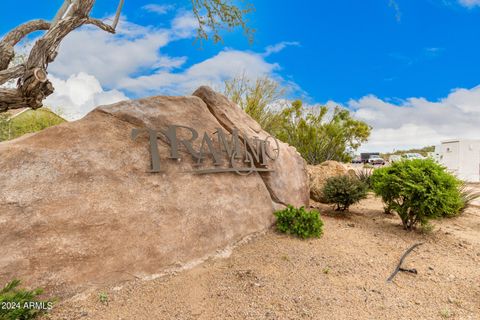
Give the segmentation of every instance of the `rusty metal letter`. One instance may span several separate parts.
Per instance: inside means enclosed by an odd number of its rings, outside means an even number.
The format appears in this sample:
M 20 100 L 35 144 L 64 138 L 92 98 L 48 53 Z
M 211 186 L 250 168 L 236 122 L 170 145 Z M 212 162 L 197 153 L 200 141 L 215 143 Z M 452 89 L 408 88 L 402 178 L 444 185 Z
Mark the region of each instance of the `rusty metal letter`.
M 134 128 L 133 130 L 132 128 L 131 136 L 132 140 L 135 140 L 141 130 L 145 130 L 148 132 L 149 136 L 149 140 L 151 159 L 151 170 L 148 172 L 156 173 L 160 172 L 161 167 L 160 164 L 160 157 L 157 142 L 158 135 L 157 131 L 151 129 L 145 128 L 147 129 L 142 129 Z
M 167 130 L 166 135 L 170 143 L 170 159 L 178 159 L 180 158 L 178 150 L 179 148 L 179 143 L 183 144 L 186 148 L 193 158 L 197 159 L 200 157 L 197 153 L 193 148 L 192 143 L 197 139 L 198 135 L 197 131 L 192 128 L 184 126 L 176 125 L 170 125 Z M 177 139 L 177 128 L 183 128 L 189 130 L 191 133 L 191 138 L 188 140 Z
M 220 165 L 222 164 L 222 160 L 220 155 L 218 154 L 214 148 L 212 140 L 210 138 L 206 132 L 205 131 L 202 141 L 197 162 L 198 165 L 202 162 L 204 153 L 205 154 L 210 154 L 213 156 L 214 160 L 214 165 Z M 203 152 L 205 144 L 206 144 L 208 148 L 208 152 L 205 153 Z
M 242 151 L 237 128 L 234 128 L 232 132 L 232 137 L 230 143 L 229 143 L 225 134 L 225 133 L 222 128 L 217 128 L 216 134 L 217 132 L 218 136 L 218 142 L 220 146 L 220 150 L 226 152 L 228 156 L 229 160 L 235 152 L 235 158 L 241 158 L 242 156 Z

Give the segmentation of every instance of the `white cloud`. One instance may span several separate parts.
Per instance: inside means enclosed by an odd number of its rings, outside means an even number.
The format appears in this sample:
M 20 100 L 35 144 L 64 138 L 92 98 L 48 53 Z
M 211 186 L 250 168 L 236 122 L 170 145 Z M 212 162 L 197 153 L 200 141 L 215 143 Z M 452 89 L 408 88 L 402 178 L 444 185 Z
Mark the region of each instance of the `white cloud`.
M 294 83 L 284 80 L 276 73 L 280 68 L 278 64 L 265 61 L 265 53 L 227 49 L 208 59 L 186 67 L 187 60 L 186 56 L 169 56 L 162 52 L 169 43 L 183 39 L 193 39 L 198 23 L 190 12 L 181 11 L 172 20 L 168 29 L 163 29 L 131 23 L 123 17 L 115 36 L 90 26 L 72 32 L 63 42 L 56 60 L 49 68 L 57 92 L 47 102 L 59 105 L 64 105 L 71 113 L 75 107 L 79 110 L 72 116 L 79 117 L 89 111 L 93 103 L 100 103 L 101 97 L 109 97 L 113 100 L 126 98 L 122 91 L 134 97 L 159 94 L 180 95 L 190 94 L 200 85 L 208 85 L 221 90 L 225 80 L 243 74 L 251 80 L 264 75 L 269 75 L 293 88 L 298 88 Z M 283 42 L 266 48 L 269 53 L 277 52 L 289 45 L 299 45 L 295 42 Z M 78 85 L 80 92 L 77 97 L 71 94 Z M 115 89 L 120 91 L 103 91 L 102 87 L 108 89 Z
M 104 91 L 96 77 L 83 73 L 70 76 L 66 81 L 51 76 L 50 79 L 55 88 L 55 92 L 45 100 L 44 104 L 56 110 L 60 110 L 60 112 L 67 120 L 76 120 L 82 117 L 96 106 L 109 104 L 128 99 L 122 92 L 115 90 Z
M 190 38 L 196 35 L 196 31 L 199 26 L 198 22 L 193 13 L 189 12 L 182 12 L 175 17 L 172 22 L 171 27 L 172 34 L 177 37 L 181 39 Z
M 174 7 L 173 5 L 169 4 L 160 5 L 158 4 L 148 4 L 144 6 L 141 8 L 149 12 L 161 15 L 165 14 L 172 10 Z
M 394 103 L 385 101 L 372 95 L 364 97 L 358 100 L 352 100 L 348 102 L 347 107 L 353 110 L 355 117 L 365 121 L 374 128 L 370 140 L 362 149 L 376 151 L 390 151 L 394 149 L 399 149 L 439 144 L 441 140 L 453 138 L 463 138 L 480 139 L 480 85 L 471 89 L 455 89 L 446 97 L 437 101 L 429 101 L 424 98 L 411 98 Z
M 274 45 L 268 46 L 265 48 L 264 56 L 268 56 L 272 54 L 280 52 L 288 46 L 298 46 L 301 44 L 298 42 L 288 41 L 284 41 Z
M 279 68 L 278 64 L 265 62 L 261 54 L 227 49 L 219 53 L 215 56 L 199 63 L 195 64 L 183 71 L 179 72 L 160 71 L 156 73 L 135 78 L 124 79 L 119 85 L 122 89 L 142 94 L 148 94 L 163 93 L 175 95 L 180 95 L 189 94 L 202 85 L 208 85 L 218 88 L 222 87 L 225 80 L 232 78 L 241 74 L 250 79 L 254 79 L 267 74 L 271 75 Z
M 167 30 L 146 27 L 122 21 L 116 35 L 112 35 L 93 27 L 85 27 L 68 35 L 61 45 L 57 59 L 49 66 L 49 71 L 59 78 L 66 78 L 73 74 L 84 72 L 95 76 L 104 86 L 115 87 L 119 79 L 145 68 L 149 68 L 153 65 L 157 65 L 162 60 L 158 50 L 168 44 L 170 35 Z
M 472 8 L 476 6 L 480 6 L 480 0 L 459 0 L 459 3 L 463 6 L 470 8 Z
M 196 25 L 192 21 L 192 16 L 186 12 L 178 15 L 173 19 L 170 29 L 160 29 L 149 26 L 143 26 L 129 22 L 123 18 L 120 24 L 116 34 L 112 35 L 92 26 L 86 26 L 69 34 L 63 41 L 59 51 L 59 55 L 49 68 L 49 72 L 60 78 L 66 78 L 73 74 L 84 72 L 95 76 L 105 86 L 113 88 L 118 86 L 118 82 L 125 78 L 144 72 L 154 72 L 158 70 L 177 68 L 187 61 L 185 57 L 171 57 L 159 51 L 173 41 L 192 37 L 196 29 Z

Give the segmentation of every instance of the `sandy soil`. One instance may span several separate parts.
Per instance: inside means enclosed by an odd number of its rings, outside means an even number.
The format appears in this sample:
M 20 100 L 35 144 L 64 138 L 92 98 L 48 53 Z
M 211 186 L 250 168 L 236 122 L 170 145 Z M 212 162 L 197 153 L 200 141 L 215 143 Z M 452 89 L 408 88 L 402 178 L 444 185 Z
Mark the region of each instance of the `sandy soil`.
M 327 206 L 316 204 L 323 214 L 325 235 L 319 239 L 305 241 L 277 233 L 271 230 L 236 248 L 228 258 L 210 260 L 190 270 L 148 281 L 132 281 L 115 288 L 104 288 L 88 295 L 83 300 L 71 299 L 59 304 L 47 319 L 279 319 L 480 319 L 480 208 L 471 208 L 463 217 L 437 222 L 434 232 L 425 236 L 419 232 L 407 232 L 403 230 L 397 217 L 383 214 L 381 201 L 371 197 L 352 208 L 347 216 L 332 213 Z M 400 272 L 391 284 L 386 282 L 405 250 L 416 242 L 425 242 L 408 256 L 403 267 L 418 269 L 418 275 Z M 108 303 L 102 303 L 98 297 L 101 291 L 108 297 Z

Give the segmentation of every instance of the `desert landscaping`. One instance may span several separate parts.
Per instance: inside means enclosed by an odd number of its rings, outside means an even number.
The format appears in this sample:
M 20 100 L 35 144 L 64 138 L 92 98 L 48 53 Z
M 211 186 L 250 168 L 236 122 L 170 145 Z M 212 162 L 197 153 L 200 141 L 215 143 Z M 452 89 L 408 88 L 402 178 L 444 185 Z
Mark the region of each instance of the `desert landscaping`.
M 470 40 L 480 37 L 480 0 L 417 1 L 391 0 L 367 3 L 352 0 L 296 2 L 213 0 L 176 1 L 144 0 L 65 0 L 41 2 L 25 0 L 22 4 L 5 2 L 0 25 L 0 320 L 80 320 L 341 319 L 433 319 L 480 320 L 480 88 L 477 68 L 480 45 Z
M 172 271 L 166 275 L 150 281 L 137 280 L 132 276 L 131 281 L 89 292 L 80 298 L 69 300 L 59 305 L 47 319 L 129 319 L 133 313 L 136 319 L 370 319 L 478 319 L 480 312 L 480 290 L 478 283 L 480 276 L 480 207 L 473 207 L 464 215 L 449 221 L 435 223 L 435 230 L 426 236 L 418 232 L 405 233 L 396 216 L 384 215 L 381 202 L 372 196 L 353 207 L 349 216 L 342 216 L 332 211 L 330 207 L 319 203 L 312 203 L 312 207 L 320 209 L 325 223 L 325 233 L 320 239 L 302 240 L 277 233 L 274 229 L 270 229 L 247 240 L 188 270 Z M 386 281 L 407 248 L 418 242 L 423 243 L 406 259 L 405 267 L 417 269 L 418 274 L 400 272 L 390 284 Z M 101 303 L 98 296 L 104 292 L 108 297 L 108 303 Z

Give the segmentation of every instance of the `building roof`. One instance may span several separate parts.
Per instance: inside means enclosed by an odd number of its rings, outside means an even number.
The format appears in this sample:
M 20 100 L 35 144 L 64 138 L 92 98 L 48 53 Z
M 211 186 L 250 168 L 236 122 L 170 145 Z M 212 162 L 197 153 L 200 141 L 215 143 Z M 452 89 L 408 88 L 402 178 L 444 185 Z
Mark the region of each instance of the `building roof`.
M 441 141 L 442 144 L 451 143 L 456 143 L 465 142 L 476 143 L 480 142 L 480 139 L 447 139 L 449 140 L 445 140 Z

